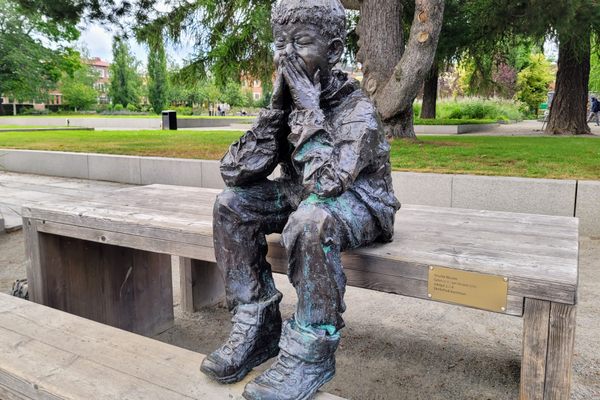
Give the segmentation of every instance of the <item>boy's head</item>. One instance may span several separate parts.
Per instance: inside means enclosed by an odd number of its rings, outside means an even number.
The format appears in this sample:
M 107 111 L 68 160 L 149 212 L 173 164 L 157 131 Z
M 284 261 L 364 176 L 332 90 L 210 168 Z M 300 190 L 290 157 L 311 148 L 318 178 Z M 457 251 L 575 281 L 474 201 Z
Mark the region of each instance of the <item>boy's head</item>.
M 278 66 L 280 58 L 293 55 L 300 57 L 306 65 L 309 76 L 313 76 L 317 69 L 323 71 L 330 70 L 340 59 L 343 52 L 346 35 L 346 20 L 345 11 L 339 0 L 281 0 L 273 7 L 272 22 L 275 44 L 275 62 Z

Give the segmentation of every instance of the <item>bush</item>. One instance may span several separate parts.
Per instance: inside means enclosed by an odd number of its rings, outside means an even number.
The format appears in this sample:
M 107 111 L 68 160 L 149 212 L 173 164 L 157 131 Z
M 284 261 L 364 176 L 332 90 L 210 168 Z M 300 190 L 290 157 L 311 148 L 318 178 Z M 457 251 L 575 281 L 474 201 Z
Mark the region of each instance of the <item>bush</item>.
M 522 112 L 522 104 L 513 100 L 497 99 L 464 98 L 453 100 L 439 100 L 437 104 L 437 118 L 442 119 L 458 119 L 481 120 L 510 121 L 522 121 L 527 114 Z M 421 104 L 417 103 L 414 106 L 415 116 L 420 116 Z
M 552 73 L 550 64 L 543 54 L 532 54 L 530 57 L 530 62 L 528 67 L 519 72 L 517 82 L 517 90 L 516 98 L 528 106 L 529 113 L 536 114 L 540 104 L 546 100 L 549 86 L 554 78 Z
M 40 110 L 32 108 L 25 108 L 19 113 L 22 115 L 48 115 L 50 111 L 47 109 Z
M 113 107 L 113 111 L 123 111 L 124 109 L 123 105 L 121 104 L 115 104 Z
M 414 117 L 416 118 L 420 118 L 422 108 L 422 104 L 420 103 L 414 103 L 413 105 L 413 109 Z
M 127 104 L 126 109 L 130 112 L 137 112 L 138 110 L 137 106 L 133 104 Z
M 192 107 L 181 106 L 177 106 L 170 109 L 176 111 L 178 115 L 183 116 L 189 116 L 193 115 L 193 111 Z

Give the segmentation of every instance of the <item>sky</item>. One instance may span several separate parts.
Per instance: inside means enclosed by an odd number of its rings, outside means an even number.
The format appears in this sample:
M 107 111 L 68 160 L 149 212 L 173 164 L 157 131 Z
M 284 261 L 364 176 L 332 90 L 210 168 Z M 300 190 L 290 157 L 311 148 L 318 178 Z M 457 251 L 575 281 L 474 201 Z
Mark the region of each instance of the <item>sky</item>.
M 110 27 L 105 27 L 95 23 L 87 23 L 80 26 L 81 36 L 79 40 L 79 46 L 87 49 L 91 57 L 99 57 L 106 61 L 112 62 L 112 42 L 115 32 L 112 32 Z M 189 59 L 193 54 L 193 46 L 191 41 L 188 41 L 177 47 L 169 44 L 166 47 L 167 59 L 176 63 L 182 67 L 185 59 Z M 134 38 L 129 38 L 129 44 L 132 52 L 136 59 L 141 62 L 142 66 L 146 68 L 148 51 L 145 45 L 138 44 Z M 173 5 L 166 0 L 160 0 L 155 7 L 158 12 L 166 12 L 172 9 Z
M 86 29 L 82 31 L 79 41 L 79 46 L 87 49 L 91 57 L 99 57 L 106 61 L 112 62 L 112 40 L 115 32 L 107 31 L 106 28 L 98 24 L 89 24 Z M 193 54 L 193 47 L 190 43 L 186 43 L 180 46 L 167 45 L 166 51 L 168 60 L 173 61 L 182 66 L 185 59 L 189 59 Z M 148 50 L 146 46 L 142 44 L 138 44 L 134 38 L 130 38 L 129 43 L 132 53 L 141 63 L 145 68 L 147 61 Z

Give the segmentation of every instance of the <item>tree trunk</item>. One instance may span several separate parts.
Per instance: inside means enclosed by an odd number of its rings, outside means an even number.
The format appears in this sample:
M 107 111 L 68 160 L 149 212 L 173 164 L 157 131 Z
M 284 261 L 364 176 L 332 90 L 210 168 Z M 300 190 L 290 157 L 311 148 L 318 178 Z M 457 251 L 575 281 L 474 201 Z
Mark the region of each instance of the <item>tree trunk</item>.
M 412 105 L 433 62 L 441 29 L 444 7 L 444 0 L 415 0 L 415 12 L 408 43 L 405 51 L 402 22 L 403 8 L 401 2 L 394 0 L 363 0 L 360 4 L 360 19 L 358 27 L 359 47 L 357 58 L 363 65 L 364 80 L 362 85 L 370 97 L 374 100 L 387 132 L 394 137 L 415 137 L 413 123 Z
M 550 113 L 546 133 L 551 134 L 575 135 L 580 134 L 590 134 L 591 132 L 586 120 L 587 116 L 588 89 L 590 70 L 590 58 L 591 48 L 589 31 L 585 35 L 573 39 L 560 41 L 558 66 L 555 95 L 550 108 Z
M 425 119 L 436 119 L 437 96 L 438 88 L 439 71 L 438 67 L 435 62 L 431 69 L 424 82 L 423 101 L 420 118 Z
M 16 100 L 13 100 L 13 116 L 16 116 L 17 115 Z
M 398 114 L 398 116 L 386 121 L 384 124 L 384 128 L 387 138 L 407 138 L 416 139 L 416 134 L 414 128 L 414 116 L 412 104 L 409 109 L 402 112 Z

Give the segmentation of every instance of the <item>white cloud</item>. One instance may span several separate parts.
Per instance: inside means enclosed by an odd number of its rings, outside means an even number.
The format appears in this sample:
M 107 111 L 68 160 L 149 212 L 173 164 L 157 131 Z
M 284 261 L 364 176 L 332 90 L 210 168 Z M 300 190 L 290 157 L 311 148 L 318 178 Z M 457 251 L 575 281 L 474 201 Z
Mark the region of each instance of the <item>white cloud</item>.
M 104 60 L 112 62 L 112 41 L 115 33 L 108 30 L 109 29 L 97 24 L 90 24 L 80 28 L 82 32 L 79 42 L 79 46 L 88 49 L 90 57 L 99 57 Z M 177 46 L 168 45 L 166 49 L 168 59 L 182 65 L 185 59 L 189 59 L 193 53 L 193 46 L 191 41 Z M 137 60 L 145 67 L 148 53 L 146 46 L 138 43 L 134 38 L 129 38 L 129 44 L 132 52 Z

